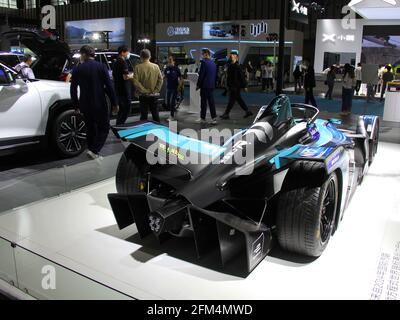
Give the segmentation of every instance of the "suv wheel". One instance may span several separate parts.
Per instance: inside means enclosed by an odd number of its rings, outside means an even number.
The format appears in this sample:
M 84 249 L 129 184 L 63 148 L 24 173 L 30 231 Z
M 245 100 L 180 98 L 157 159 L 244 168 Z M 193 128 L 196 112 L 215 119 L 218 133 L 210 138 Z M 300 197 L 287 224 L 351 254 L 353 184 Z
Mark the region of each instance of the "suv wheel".
M 84 119 L 82 115 L 72 110 L 69 110 L 62 113 L 57 117 L 53 128 L 52 137 L 51 137 L 58 152 L 61 156 L 66 157 L 74 157 L 80 155 L 86 148 L 86 125 Z

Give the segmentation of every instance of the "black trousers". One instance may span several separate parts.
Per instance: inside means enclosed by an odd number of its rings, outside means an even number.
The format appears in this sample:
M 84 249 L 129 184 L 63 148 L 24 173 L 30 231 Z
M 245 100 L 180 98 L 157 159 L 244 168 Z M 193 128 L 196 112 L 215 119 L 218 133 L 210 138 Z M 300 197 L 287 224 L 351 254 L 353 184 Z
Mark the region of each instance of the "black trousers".
M 117 117 L 117 121 L 116 124 L 118 125 L 116 126 L 125 124 L 125 123 L 128 118 L 130 111 L 131 105 L 131 101 L 128 97 L 124 96 L 118 96 L 119 110 Z
M 161 122 L 160 121 L 159 113 L 157 103 L 158 98 L 157 97 L 149 96 L 141 96 L 139 99 L 140 105 L 141 117 L 141 121 L 148 120 L 148 117 L 149 109 L 152 115 L 153 121 L 157 122 Z
M 360 90 L 361 90 L 362 81 L 358 80 L 357 79 L 355 91 L 358 96 Z
M 328 84 L 328 90 L 326 94 L 326 99 L 328 99 L 332 100 L 332 96 L 334 88 L 334 84 Z
M 354 93 L 354 89 L 351 89 L 343 88 L 342 93 L 342 112 L 351 112 L 352 108 L 352 101 Z
M 310 103 L 315 107 L 317 107 L 317 105 L 313 92 L 313 88 L 306 88 L 305 91 L 305 104 L 309 104 Z
M 208 106 L 210 108 L 211 118 L 213 119 L 217 118 L 215 102 L 214 97 L 214 89 L 210 89 L 202 88 L 200 92 L 201 100 L 201 117 L 204 121 L 206 119 L 207 111 Z
M 273 78 L 263 78 L 262 81 L 262 89 L 263 91 L 270 88 L 273 90 Z
M 88 150 L 98 155 L 106 143 L 110 128 L 110 119 L 107 108 L 104 105 L 104 111 L 99 112 L 95 111 L 89 111 L 83 112 L 84 118 L 85 118 Z
M 250 111 L 249 110 L 246 104 L 241 95 L 241 89 L 239 88 L 230 88 L 229 91 L 229 101 L 225 114 L 229 114 L 233 108 L 236 102 L 238 102 L 239 106 L 246 112 Z

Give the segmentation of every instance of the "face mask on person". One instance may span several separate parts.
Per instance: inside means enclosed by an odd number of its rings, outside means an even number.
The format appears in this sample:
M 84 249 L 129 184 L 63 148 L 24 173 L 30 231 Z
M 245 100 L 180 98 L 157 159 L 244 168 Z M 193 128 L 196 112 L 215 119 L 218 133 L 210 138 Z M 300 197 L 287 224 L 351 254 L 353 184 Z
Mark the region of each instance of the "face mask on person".
M 129 52 L 125 59 L 128 60 L 130 60 L 131 56 L 131 52 L 130 54 Z

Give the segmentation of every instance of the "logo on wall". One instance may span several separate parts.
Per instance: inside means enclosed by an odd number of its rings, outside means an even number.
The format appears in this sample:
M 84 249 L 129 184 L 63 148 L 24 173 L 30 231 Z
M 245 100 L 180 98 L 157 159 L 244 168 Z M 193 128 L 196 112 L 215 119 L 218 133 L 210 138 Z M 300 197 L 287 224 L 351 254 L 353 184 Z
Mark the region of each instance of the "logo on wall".
M 255 24 L 251 24 L 250 27 L 250 33 L 253 37 L 257 37 L 263 34 L 267 34 L 268 28 L 267 23 L 263 21 L 264 22 L 262 22 Z
M 341 41 L 354 42 L 355 40 L 355 35 L 345 35 L 327 34 L 323 34 L 323 37 L 322 42 L 331 42 L 335 43 L 337 40 Z
M 175 27 L 171 26 L 167 28 L 167 33 L 169 37 L 175 36 L 190 35 L 191 32 L 189 27 Z
M 292 12 L 294 12 L 298 14 L 301 14 L 305 16 L 308 16 L 308 7 L 307 7 L 303 5 L 299 2 L 297 2 L 294 0 L 292 0 Z

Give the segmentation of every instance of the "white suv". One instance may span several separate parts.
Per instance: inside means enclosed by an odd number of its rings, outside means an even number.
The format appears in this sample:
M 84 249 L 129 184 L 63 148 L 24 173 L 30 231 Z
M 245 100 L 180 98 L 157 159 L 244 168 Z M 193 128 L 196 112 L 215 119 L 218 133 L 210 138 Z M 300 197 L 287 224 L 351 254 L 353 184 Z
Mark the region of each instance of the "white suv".
M 82 153 L 86 147 L 86 129 L 83 117 L 74 111 L 70 96 L 70 83 L 47 80 L 36 80 L 30 81 L 22 79 L 14 69 L 0 63 L 0 155 L 11 153 L 17 149 L 42 145 L 48 146 L 53 145 L 62 157 L 73 157 Z

